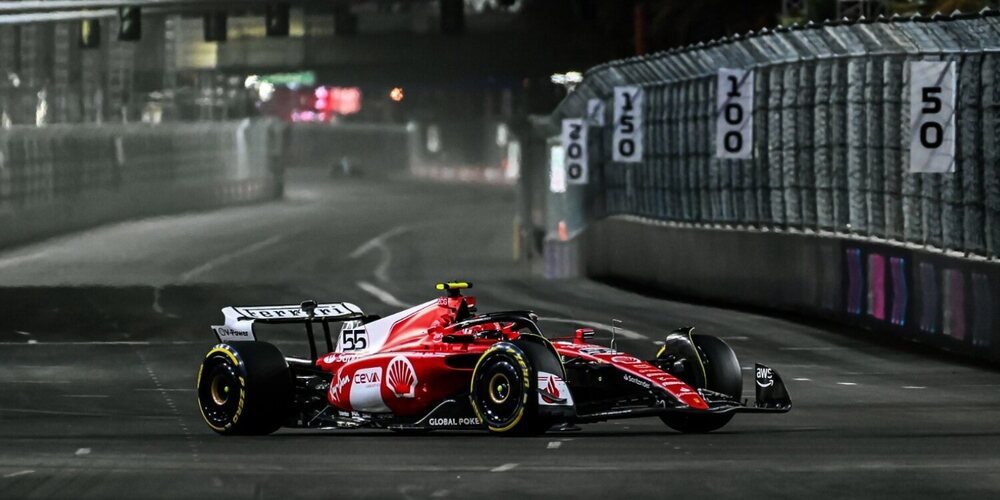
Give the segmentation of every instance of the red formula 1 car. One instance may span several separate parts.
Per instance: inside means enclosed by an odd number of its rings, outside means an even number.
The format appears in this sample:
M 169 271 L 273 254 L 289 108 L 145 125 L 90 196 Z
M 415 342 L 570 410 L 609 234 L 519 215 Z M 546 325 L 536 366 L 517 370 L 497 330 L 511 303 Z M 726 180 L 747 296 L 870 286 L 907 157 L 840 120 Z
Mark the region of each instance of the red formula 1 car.
M 517 311 L 476 314 L 476 298 L 460 294 L 470 283 L 454 282 L 437 285 L 446 295 L 384 318 L 369 316 L 350 303 L 317 304 L 310 301 L 297 306 L 225 307 L 225 325 L 212 327 L 220 342 L 205 357 L 198 376 L 199 407 L 208 426 L 221 434 L 268 434 L 282 427 L 315 428 L 371 427 L 413 432 L 437 429 L 484 429 L 497 434 L 536 434 L 557 427 L 567 431 L 579 424 L 618 418 L 658 416 L 670 427 L 682 432 L 708 432 L 724 426 L 737 412 L 787 412 L 792 405 L 779 375 L 767 366 L 756 365 L 756 402 L 752 405 L 741 402 L 742 380 L 740 364 L 728 345 L 716 337 L 692 334 L 691 327 L 669 333 L 655 359 L 643 360 L 615 349 L 590 343 L 594 330 L 580 329 L 571 337 L 548 339 L 542 336 L 534 313 Z M 257 341 L 256 324 L 303 323 L 310 345 L 309 359 L 285 356 L 273 344 Z M 328 354 L 318 356 L 316 334 L 321 334 Z M 333 340 L 330 323 L 342 323 L 338 340 Z

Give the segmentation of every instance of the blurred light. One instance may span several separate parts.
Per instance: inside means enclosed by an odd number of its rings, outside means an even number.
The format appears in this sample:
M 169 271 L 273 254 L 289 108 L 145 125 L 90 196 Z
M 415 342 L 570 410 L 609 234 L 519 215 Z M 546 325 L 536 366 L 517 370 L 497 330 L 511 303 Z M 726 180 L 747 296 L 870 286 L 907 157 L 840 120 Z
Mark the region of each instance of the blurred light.
M 520 176 L 521 164 L 521 147 L 519 141 L 513 140 L 509 142 L 507 149 L 507 155 L 505 173 L 505 178 L 512 180 L 518 179 Z
M 274 93 L 275 89 L 274 85 L 268 82 L 262 82 L 258 85 L 257 92 L 258 90 L 258 95 L 261 101 L 265 102 L 269 101 L 272 97 Z
M 47 104 L 47 92 L 43 89 L 36 93 L 38 101 L 36 108 L 35 118 L 36 126 L 42 126 L 46 124 L 47 120 L 47 113 L 48 109 Z
M 441 149 L 440 132 L 438 126 L 433 124 L 428 126 L 426 140 L 426 148 L 429 153 L 438 153 Z
M 389 95 L 392 100 L 396 102 L 402 101 L 404 97 L 404 93 L 402 87 L 395 87 L 390 91 Z
M 564 73 L 558 73 L 551 75 L 550 79 L 554 84 L 561 85 L 575 85 L 582 82 L 583 78 L 582 74 L 575 71 Z
M 557 145 L 550 148 L 549 162 L 550 164 L 550 191 L 554 193 L 562 193 L 566 192 L 565 153 L 562 146 Z
M 509 140 L 509 129 L 505 123 L 498 123 L 496 131 L 496 136 L 495 141 L 496 145 L 501 147 L 506 146 Z

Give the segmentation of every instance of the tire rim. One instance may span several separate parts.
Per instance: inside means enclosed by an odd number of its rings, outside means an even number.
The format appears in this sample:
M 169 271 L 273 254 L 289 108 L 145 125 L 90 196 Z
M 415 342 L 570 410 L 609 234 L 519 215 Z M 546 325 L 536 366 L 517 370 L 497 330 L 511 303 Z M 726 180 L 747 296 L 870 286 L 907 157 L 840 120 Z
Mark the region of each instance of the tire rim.
M 486 424 L 496 427 L 503 427 L 516 419 L 522 409 L 524 393 L 521 384 L 520 371 L 510 360 L 503 357 L 498 357 L 482 367 L 484 372 L 478 377 L 477 388 L 474 397 L 476 405 L 479 409 L 480 415 Z
M 238 395 L 240 390 L 237 375 L 234 367 L 221 357 L 206 360 L 203 375 L 198 387 L 199 397 L 203 415 L 210 425 L 217 427 L 223 427 L 231 423 L 231 419 L 239 412 L 240 399 Z
M 507 401 L 511 393 L 510 381 L 506 375 L 502 373 L 497 373 L 490 379 L 489 386 L 489 395 L 492 401 L 497 404 L 502 404 Z
M 213 401 L 217 406 L 223 406 L 228 402 L 231 389 L 226 376 L 223 374 L 217 374 L 212 380 L 210 388 L 210 394 Z

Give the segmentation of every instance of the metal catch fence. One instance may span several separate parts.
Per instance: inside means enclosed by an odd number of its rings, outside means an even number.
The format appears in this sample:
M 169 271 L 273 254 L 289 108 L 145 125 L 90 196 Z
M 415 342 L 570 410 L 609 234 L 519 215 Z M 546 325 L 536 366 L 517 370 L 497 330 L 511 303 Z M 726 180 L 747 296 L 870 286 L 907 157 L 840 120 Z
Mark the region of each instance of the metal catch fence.
M 847 237 L 872 238 L 992 258 L 1000 257 L 1000 15 L 994 10 L 977 14 L 832 22 L 766 30 L 664 53 L 617 61 L 593 68 L 550 117 L 551 131 L 565 119 L 589 118 L 589 184 L 569 187 L 567 197 L 582 197 L 581 207 L 592 217 L 626 214 L 673 222 L 750 229 L 828 233 Z M 717 123 L 723 110 L 718 92 L 721 68 L 752 71 L 747 126 L 748 151 L 744 159 L 730 159 L 717 153 Z M 642 88 L 641 153 L 637 162 L 612 161 L 618 127 L 614 89 L 626 86 Z M 936 90 L 913 93 L 918 61 L 949 61 L 955 83 L 940 130 L 926 130 L 912 110 L 942 111 Z M 917 139 L 950 148 L 948 170 L 931 173 L 913 168 L 912 143 Z M 606 116 L 593 117 L 593 100 L 601 102 Z M 923 99 L 923 108 L 913 106 L 914 98 Z

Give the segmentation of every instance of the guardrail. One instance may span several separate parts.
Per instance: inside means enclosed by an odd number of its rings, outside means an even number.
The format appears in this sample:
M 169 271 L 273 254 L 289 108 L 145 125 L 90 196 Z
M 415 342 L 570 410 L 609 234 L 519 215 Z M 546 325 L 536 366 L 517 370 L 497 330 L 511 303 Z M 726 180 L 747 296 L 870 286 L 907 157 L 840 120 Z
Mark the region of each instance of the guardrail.
M 273 198 L 282 195 L 282 178 L 280 125 L 269 122 L 242 121 L 156 125 L 133 125 L 17 127 L 0 131 L 0 246 L 110 221 L 140 216 L 178 212 Z
M 569 255 L 579 260 L 548 265 L 549 275 L 564 276 L 578 272 L 632 281 L 689 296 L 819 315 L 999 361 L 998 307 L 1000 240 L 1000 15 L 986 10 L 980 14 L 886 19 L 788 27 L 611 63 L 591 69 L 551 116 L 537 120 L 536 165 L 526 186 L 551 191 L 544 200 L 550 255 Z M 576 244 L 579 253 L 562 249 Z

